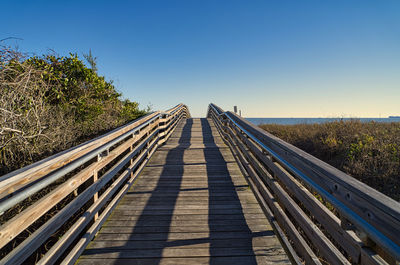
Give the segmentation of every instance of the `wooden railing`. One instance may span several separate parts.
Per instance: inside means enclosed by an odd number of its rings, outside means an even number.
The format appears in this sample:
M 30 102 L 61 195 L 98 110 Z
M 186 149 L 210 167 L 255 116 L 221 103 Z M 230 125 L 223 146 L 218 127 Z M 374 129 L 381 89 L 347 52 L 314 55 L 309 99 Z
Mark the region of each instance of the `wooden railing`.
M 208 117 L 213 119 L 216 126 L 231 149 L 265 213 L 295 264 L 364 264 L 399 264 L 400 256 L 400 204 L 375 190 L 303 151 L 264 131 L 231 112 L 225 112 L 215 104 L 209 104 Z
M 58 263 L 67 264 L 73 264 L 94 236 L 113 209 L 132 184 L 157 147 L 168 139 L 180 119 L 191 116 L 185 105 L 181 104 L 165 112 L 154 112 L 110 132 L 102 136 L 60 153 L 4 176 L 0 177 L 0 211 L 1 215 L 0 240 L 0 264 L 18 264 L 27 263 L 50 264 Z

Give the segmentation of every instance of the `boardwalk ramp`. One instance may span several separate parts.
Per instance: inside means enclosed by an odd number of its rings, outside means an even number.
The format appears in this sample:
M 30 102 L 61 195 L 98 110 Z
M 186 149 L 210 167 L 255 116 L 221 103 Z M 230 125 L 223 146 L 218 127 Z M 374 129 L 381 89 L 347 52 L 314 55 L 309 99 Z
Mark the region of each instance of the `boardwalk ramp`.
M 240 170 L 230 150 L 223 142 L 212 121 L 205 119 L 185 119 L 180 122 L 172 135 L 166 143 L 156 151 L 136 182 L 124 197 L 79 259 L 78 264 L 280 264 L 289 263 L 288 258 L 270 226 Z

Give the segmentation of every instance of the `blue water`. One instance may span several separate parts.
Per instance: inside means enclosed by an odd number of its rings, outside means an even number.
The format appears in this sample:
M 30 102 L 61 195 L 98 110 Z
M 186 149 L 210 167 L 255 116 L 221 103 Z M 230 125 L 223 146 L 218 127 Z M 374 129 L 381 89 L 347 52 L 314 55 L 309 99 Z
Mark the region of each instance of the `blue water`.
M 379 122 L 400 122 L 400 118 L 244 118 L 247 120 L 256 125 L 265 124 L 277 124 L 286 125 L 303 124 L 307 124 L 322 123 L 336 121 L 345 120 L 343 121 L 350 120 L 359 120 L 362 122 L 368 122 L 372 121 Z

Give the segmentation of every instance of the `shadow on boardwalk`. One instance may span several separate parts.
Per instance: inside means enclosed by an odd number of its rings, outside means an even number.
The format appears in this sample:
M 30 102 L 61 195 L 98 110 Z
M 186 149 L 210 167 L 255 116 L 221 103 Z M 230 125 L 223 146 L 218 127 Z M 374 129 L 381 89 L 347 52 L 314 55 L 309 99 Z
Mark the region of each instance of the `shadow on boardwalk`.
M 207 119 L 201 119 L 200 123 L 193 123 L 193 119 L 188 119 L 182 127 L 178 127 L 175 135 L 180 136 L 179 140 L 173 137 L 166 143 L 174 148 L 165 147 L 158 150 L 159 154 L 164 153 L 165 161 L 156 159 L 149 164 L 138 181 L 138 185 L 134 186 L 124 199 L 117 208 L 118 214 L 113 214 L 108 222 L 83 255 L 86 256 L 77 263 L 92 264 L 151 264 L 191 264 L 195 263 L 224 264 L 258 264 L 252 247 L 254 237 L 273 236 L 272 230 L 263 230 L 259 232 L 252 233 L 247 224 L 237 190 L 246 190 L 248 185 L 235 185 L 227 165 L 235 161 L 226 161 L 221 150 L 228 152 L 226 147 L 220 150 L 213 135 L 213 131 Z M 196 153 L 196 156 L 184 155 L 187 150 Z M 182 204 L 183 200 L 189 205 Z M 168 257 L 169 261 L 162 259 Z
M 235 208 L 239 209 L 243 213 L 236 216 L 235 223 L 235 228 L 233 228 L 231 232 L 237 232 L 236 227 L 240 228 L 240 232 L 246 232 L 250 234 L 252 233 L 248 227 L 244 216 L 240 201 L 237 195 L 235 186 L 231 179 L 230 174 L 226 165 L 226 162 L 222 154 L 216 145 L 209 122 L 205 119 L 201 119 L 203 137 L 203 141 L 205 145 L 204 152 L 203 150 L 206 163 L 209 193 L 209 220 L 210 238 L 214 238 L 214 233 L 218 233 L 219 226 L 214 223 L 213 217 L 219 214 L 220 210 L 212 206 L 221 202 L 214 195 L 219 192 L 220 186 L 217 185 L 214 178 L 213 179 L 212 165 L 216 163 L 224 166 L 221 173 L 225 182 L 223 182 L 223 189 L 232 192 L 229 203 Z M 250 255 L 245 264 L 253 265 L 251 264 L 257 264 L 254 254 L 252 244 L 252 237 L 241 239 L 244 248 L 250 250 Z M 218 247 L 213 240 L 210 240 L 210 265 L 219 264 L 218 260 L 215 259 L 218 253 Z

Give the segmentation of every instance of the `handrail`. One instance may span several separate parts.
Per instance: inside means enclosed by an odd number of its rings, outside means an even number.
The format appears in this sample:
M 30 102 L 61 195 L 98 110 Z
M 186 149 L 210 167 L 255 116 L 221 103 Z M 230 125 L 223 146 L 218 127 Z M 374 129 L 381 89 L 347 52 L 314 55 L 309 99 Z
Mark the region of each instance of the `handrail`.
M 147 122 L 149 120 L 160 116 L 159 112 L 154 112 L 147 115 L 138 120 L 136 120 L 112 131 L 106 134 L 59 153 L 20 169 L 9 173 L 1 177 L 0 178 L 0 199 L 1 199 L 7 196 L 11 193 L 15 191 L 15 185 L 20 181 L 23 186 L 44 176 L 48 173 L 54 170 L 54 167 L 59 168 L 69 163 L 73 160 L 93 150 L 98 147 L 103 143 L 119 136 L 129 130 Z M 2 214 L 4 210 L 0 212 Z
M 209 104 L 208 116 L 213 119 L 222 134 L 233 149 L 237 150 L 237 154 L 256 189 L 263 194 L 263 199 L 280 220 L 279 224 L 293 242 L 304 245 L 303 247 L 295 246 L 298 254 L 311 263 L 316 263 L 310 251 L 317 252 L 332 264 L 340 264 L 346 262 L 350 259 L 352 263 L 395 264 L 400 258 L 400 204 L 386 196 L 299 149 L 260 129 L 231 112 L 225 112 L 214 104 Z M 290 231 L 290 225 L 283 223 L 293 221 L 299 225 L 301 231 Z M 277 212 L 285 209 L 289 214 Z M 272 200 L 278 201 L 279 205 L 274 204 Z M 320 197 L 320 201 L 315 198 L 315 194 Z M 268 194 L 273 196 L 268 200 Z M 316 227 L 311 226 L 312 221 Z
M 182 103 L 164 112 L 156 111 L 101 136 L 21 169 L 0 177 L 0 249 L 0 264 L 21 264 L 27 261 L 42 264 L 50 264 L 59 263 L 72 264 L 77 258 L 102 224 L 115 206 L 132 184 L 158 146 L 165 142 L 171 134 L 180 120 L 190 115 L 187 107 Z M 41 248 L 41 260 L 32 260 L 36 250 Z M 47 252 L 43 253 L 44 244 L 48 248 Z M 64 253 L 68 248 L 70 253 Z
M 83 155 L 78 159 L 59 169 L 53 173 L 48 175 L 44 178 L 30 186 L 24 189 L 23 192 L 13 193 L 11 197 L 4 201 L 0 202 L 0 213 L 2 213 L 18 203 L 29 197 L 40 190 L 49 185 L 60 178 L 99 155 L 128 136 L 129 134 L 133 134 L 141 129 L 146 126 L 151 122 L 160 117 L 159 113 L 148 120 L 144 123 L 128 131 L 105 144 Z

